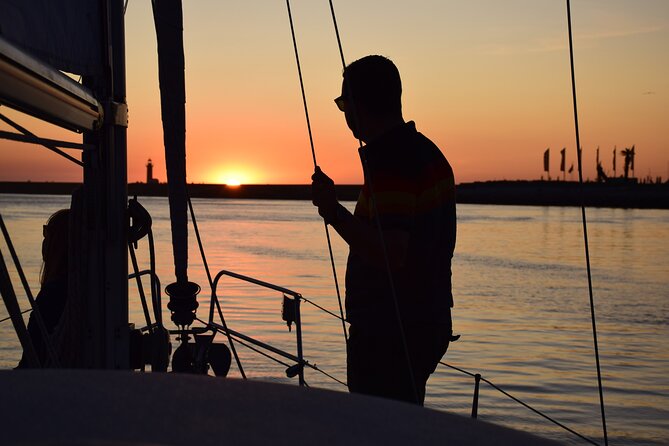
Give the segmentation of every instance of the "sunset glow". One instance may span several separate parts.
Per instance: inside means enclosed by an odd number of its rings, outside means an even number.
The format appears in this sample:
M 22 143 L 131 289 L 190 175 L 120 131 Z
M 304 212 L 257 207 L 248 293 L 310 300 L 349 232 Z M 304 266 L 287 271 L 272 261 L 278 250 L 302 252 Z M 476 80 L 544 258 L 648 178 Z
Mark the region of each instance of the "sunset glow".
M 242 184 L 240 180 L 233 178 L 229 178 L 231 179 L 224 180 L 223 183 L 224 184 L 228 186 L 235 187 L 239 186 Z
M 401 2 L 338 0 L 334 1 L 347 62 L 369 54 L 385 54 L 397 64 L 403 79 L 404 117 L 439 146 L 453 165 L 457 182 L 502 179 L 539 179 L 542 174 L 542 153 L 551 147 L 551 177 L 558 177 L 559 149 L 567 147 L 567 167 L 576 160 L 565 3 L 553 0 L 523 1 L 482 0 L 477 2 L 420 0 Z M 285 5 L 276 1 L 227 2 L 206 0 L 183 3 L 186 65 L 187 169 L 189 183 L 304 184 L 310 181 L 313 163 Z M 600 146 L 603 169 L 611 173 L 613 148 L 636 147 L 636 177 L 669 177 L 669 134 L 666 130 L 666 117 L 669 107 L 669 2 L 661 0 L 591 2 L 575 0 L 572 5 L 578 102 L 585 178 L 595 179 L 596 147 Z M 354 184 L 362 182 L 356 142 L 332 100 L 340 94 L 342 69 L 327 1 L 295 0 L 292 5 L 318 165 L 339 184 Z M 144 181 L 146 160 L 153 159 L 155 178 L 166 181 L 157 71 L 156 41 L 150 2 L 129 2 L 126 15 L 128 131 L 128 182 Z M 81 169 L 40 147 L 0 140 L 0 181 L 81 181 Z M 81 139 L 60 130 L 46 129 L 44 124 L 18 116 L 2 109 L 36 134 L 47 137 Z M 2 122 L 0 130 L 12 130 Z
M 257 176 L 251 169 L 230 165 L 229 167 L 223 166 L 220 168 L 215 169 L 206 177 L 205 182 L 215 184 L 224 184 L 230 186 L 238 186 L 244 184 L 253 184 L 259 181 Z

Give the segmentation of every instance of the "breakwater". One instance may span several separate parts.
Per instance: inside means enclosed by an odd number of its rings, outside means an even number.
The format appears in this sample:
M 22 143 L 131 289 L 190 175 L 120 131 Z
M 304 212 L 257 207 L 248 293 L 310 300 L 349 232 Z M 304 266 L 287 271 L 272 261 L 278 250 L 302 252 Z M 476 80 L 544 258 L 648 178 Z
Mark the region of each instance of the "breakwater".
M 669 184 L 603 183 L 585 183 L 581 186 L 578 182 L 556 181 L 489 181 L 485 182 L 463 183 L 457 186 L 457 202 L 465 204 L 531 205 L 544 206 L 580 206 L 582 202 L 588 207 L 600 207 L 669 209 Z M 311 200 L 310 185 L 247 185 L 233 186 L 210 184 L 188 184 L 188 190 L 192 198 L 265 199 L 298 200 Z M 79 183 L 31 182 L 0 182 L 0 193 L 68 195 L 72 193 Z M 129 183 L 128 188 L 128 196 L 167 196 L 167 184 Z M 349 201 L 357 200 L 360 185 L 337 185 L 337 193 L 340 200 Z

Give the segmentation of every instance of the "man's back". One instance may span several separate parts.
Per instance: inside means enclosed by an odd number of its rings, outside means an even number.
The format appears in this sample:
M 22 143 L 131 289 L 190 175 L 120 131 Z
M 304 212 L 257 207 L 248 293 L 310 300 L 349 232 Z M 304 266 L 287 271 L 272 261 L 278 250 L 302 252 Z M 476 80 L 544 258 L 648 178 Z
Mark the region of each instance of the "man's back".
M 356 208 L 355 216 L 376 228 L 375 209 L 380 217 L 382 231 L 404 231 L 410 235 L 406 261 L 402 267 L 393 271 L 393 280 L 402 315 L 406 322 L 450 323 L 450 308 L 452 304 L 450 268 L 455 241 L 455 195 L 452 169 L 443 155 L 431 141 L 415 130 L 415 125 L 411 122 L 392 130 L 360 150 L 367 177 Z M 347 316 L 350 322 L 360 321 L 380 323 L 396 320 L 386 265 L 371 264 L 351 250 L 346 274 Z

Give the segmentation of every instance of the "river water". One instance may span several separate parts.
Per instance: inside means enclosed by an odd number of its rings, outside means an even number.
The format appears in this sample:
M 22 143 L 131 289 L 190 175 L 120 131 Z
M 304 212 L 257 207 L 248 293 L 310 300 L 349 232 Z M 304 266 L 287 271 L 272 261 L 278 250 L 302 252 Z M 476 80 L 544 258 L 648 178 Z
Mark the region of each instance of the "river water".
M 483 376 L 512 395 L 602 445 L 603 441 L 580 209 L 567 207 L 531 207 L 480 205 L 458 205 L 458 238 L 453 267 L 455 332 L 462 335 L 443 358 L 446 363 Z M 669 210 L 587 209 L 593 285 L 609 442 L 620 445 L 657 445 L 669 443 Z M 283 201 L 197 199 L 193 201 L 211 271 L 229 270 L 295 290 L 311 301 L 337 314 L 338 306 L 323 224 L 308 201 Z M 295 329 L 290 333 L 281 318 L 281 294 L 225 278 L 217 289 L 229 327 L 289 352 L 295 352 Z M 0 209 L 35 294 L 40 268 L 41 227 L 51 213 L 70 204 L 67 196 L 0 195 Z M 331 375 L 345 382 L 345 350 L 341 324 L 337 319 L 304 302 L 302 312 L 305 358 Z M 529 431 L 570 444 L 587 444 L 482 382 L 478 418 Z M 469 416 L 475 379 L 441 365 L 429 381 L 425 406 Z M 157 255 L 157 270 L 163 285 L 173 281 L 167 199 L 146 197 L 140 201 L 152 213 Z M 251 379 L 297 383 L 285 376 L 285 367 L 239 345 L 243 368 Z M 194 237 L 190 237 L 190 279 L 202 285 L 198 315 L 205 320 L 208 314 L 210 291 Z M 22 353 L 10 322 L 0 323 L 0 368 L 12 368 Z M 333 231 L 332 240 L 338 276 L 343 287 L 347 248 Z M 308 385 L 346 392 L 346 387 L 315 371 L 306 371 Z M 130 321 L 143 326 L 143 314 L 135 286 L 130 284 Z M 139 260 L 143 268 L 149 267 L 146 240 L 139 243 Z M 29 308 L 13 268 L 9 266 L 23 308 Z M 241 376 L 235 364 L 229 376 Z M 9 258 L 4 243 L 0 243 L 5 260 Z M 0 317 L 6 317 L 5 306 L 0 306 Z

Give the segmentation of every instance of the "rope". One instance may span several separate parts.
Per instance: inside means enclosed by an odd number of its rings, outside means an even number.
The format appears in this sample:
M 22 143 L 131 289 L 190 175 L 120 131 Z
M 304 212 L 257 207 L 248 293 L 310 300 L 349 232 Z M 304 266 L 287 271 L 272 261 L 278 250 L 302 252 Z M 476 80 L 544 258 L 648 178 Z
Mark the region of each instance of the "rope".
M 558 426 L 567 431 L 589 443 L 599 446 L 599 444 L 592 440 L 577 432 L 531 406 L 501 388 L 479 374 L 480 380 L 483 381 L 495 389 L 509 398 L 520 404 Z M 448 364 L 444 362 L 440 361 L 439 364 L 458 371 L 471 377 L 476 377 L 476 374 L 470 372 L 460 368 Z
M 241 340 L 237 338 L 237 342 L 249 349 L 286 367 L 291 367 L 291 365 L 284 362 Z M 313 365 L 306 361 L 304 361 L 302 366 L 305 366 L 320 373 L 334 381 L 342 385 L 347 386 L 347 384 L 326 372 L 314 364 Z M 221 332 L 223 331 L 218 328 L 214 327 L 216 331 Z M 205 324 L 207 323 L 199 319 L 197 320 Z
M 160 294 L 161 287 L 156 273 L 155 256 L 155 247 L 152 229 L 150 228 L 148 232 L 149 255 L 150 267 L 151 291 L 154 311 L 154 315 L 156 322 L 160 328 L 163 328 L 162 312 L 162 308 Z
M 303 297 L 300 297 L 301 299 L 307 303 L 308 303 L 326 313 L 338 319 L 342 319 L 340 316 L 334 313 L 315 303 Z
M 385 241 L 374 194 L 372 181 L 368 166 L 366 157 L 362 151 L 363 146 L 362 141 L 358 138 L 359 146 L 359 152 L 361 159 L 366 180 L 369 186 L 370 197 L 373 213 L 377 216 L 376 220 L 380 243 L 387 273 L 396 316 L 403 348 L 408 368 L 411 384 L 416 402 L 419 403 L 419 395 L 414 378 L 414 374 L 412 366 L 404 328 L 401 318 L 396 290 L 390 265 Z M 343 70 L 345 71 L 346 65 L 342 44 L 335 12 L 332 0 L 328 0 L 330 8 Z M 352 106 L 352 116 L 354 121 L 359 122 L 356 107 Z M 350 82 L 347 82 L 347 94 L 351 96 L 351 87 Z
M 599 445 L 596 442 L 582 435 L 561 423 L 546 415 L 505 391 L 485 378 L 481 377 L 481 380 L 485 382 L 489 385 L 503 394 L 508 397 L 532 411 L 567 431 L 592 444 Z
M 0 324 L 6 321 L 11 320 L 11 316 L 9 316 L 2 319 L 0 319 Z M 32 308 L 30 309 L 25 310 L 20 313 L 22 315 L 27 313 L 33 311 Z
M 338 27 L 338 23 L 336 19 L 336 16 L 332 0 L 329 0 L 329 4 L 332 18 L 339 51 L 342 66 L 345 70 L 346 64 L 344 54 L 339 31 Z
M 139 273 L 139 269 L 134 247 L 132 242 L 128 243 L 128 248 L 131 260 L 131 263 L 135 274 L 136 283 L 144 315 L 146 324 L 149 330 L 149 332 L 153 334 L 153 326 L 150 315 L 147 303 L 143 285 L 141 277 Z M 152 289 L 153 292 L 153 286 Z
M 286 363 L 255 347 L 248 344 L 241 340 L 237 339 L 237 342 L 243 346 L 269 359 L 275 361 L 275 362 L 284 366 L 287 368 L 291 367 L 291 365 Z
M 580 189 L 582 222 L 584 234 L 584 238 L 586 265 L 588 282 L 589 298 L 593 336 L 596 363 L 599 397 L 603 432 L 605 445 L 608 446 L 608 439 L 605 412 L 601 371 L 598 345 L 595 313 L 590 260 L 586 215 L 584 201 L 582 167 L 578 118 L 573 49 L 572 24 L 571 17 L 570 0 L 566 0 L 567 12 L 569 43 L 570 66 L 575 129 L 578 172 Z
M 189 208 L 198 245 L 210 287 L 213 295 L 213 282 L 202 242 L 190 196 L 186 190 L 187 203 Z M 232 338 L 229 333 L 225 332 L 226 335 L 236 362 L 241 374 L 245 380 L 246 376 Z M 227 324 L 224 317 L 217 299 L 215 300 L 218 311 L 223 327 L 227 330 Z M 210 310 L 210 317 L 214 318 L 212 315 L 213 311 Z
M 54 145 L 42 140 L 38 137 L 19 124 L 15 122 L 1 113 L 0 114 L 0 119 L 18 131 L 31 138 L 33 143 L 40 145 L 56 153 L 82 167 L 85 165 L 80 161 L 63 151 L 58 148 Z
M 317 163 L 308 108 L 299 55 L 290 5 L 290 0 L 286 0 L 287 9 L 291 33 L 299 79 L 308 132 L 314 168 L 317 169 Z M 329 254 L 335 285 L 342 324 L 342 328 L 345 339 L 348 339 L 340 290 L 338 282 L 334 257 L 329 230 L 327 223 L 324 220 L 324 224 Z
M 347 383 L 344 382 L 340 380 L 314 365 L 312 365 L 308 363 L 306 363 L 306 365 L 314 370 L 319 372 L 325 376 L 342 385 L 348 387 Z
M 450 368 L 458 371 L 464 374 L 468 375 L 472 377 L 476 377 L 476 374 L 469 372 L 463 369 L 459 368 L 455 366 L 450 365 L 441 361 L 440 360 L 439 364 Z

